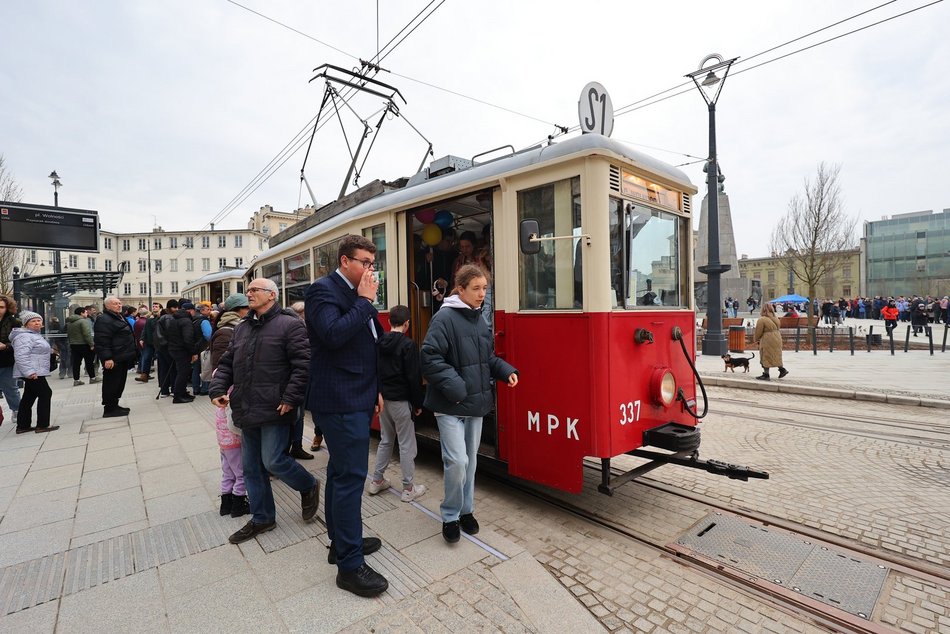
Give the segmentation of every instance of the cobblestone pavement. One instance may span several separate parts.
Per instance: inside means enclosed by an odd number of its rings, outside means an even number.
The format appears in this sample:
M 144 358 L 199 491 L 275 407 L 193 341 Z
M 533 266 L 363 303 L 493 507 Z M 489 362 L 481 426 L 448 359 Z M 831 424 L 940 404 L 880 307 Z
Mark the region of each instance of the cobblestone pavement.
M 715 400 L 724 398 L 760 401 L 767 394 L 717 388 L 712 391 L 713 411 L 704 424 L 703 455 L 769 470 L 771 480 L 740 482 L 692 470 L 666 466 L 651 473 L 648 478 L 697 495 L 706 496 L 727 507 L 749 509 L 836 536 L 872 551 L 887 551 L 945 569 L 950 561 L 950 539 L 945 518 L 950 517 L 950 492 L 947 487 L 948 455 L 946 450 L 853 435 L 864 430 L 859 419 L 899 420 L 922 426 L 945 424 L 941 410 L 783 395 L 787 408 L 844 413 L 856 422 L 838 421 L 841 432 L 825 432 L 730 416 Z M 807 617 L 788 614 L 750 594 L 681 564 L 666 555 L 481 478 L 477 490 L 479 520 L 527 549 L 611 631 L 824 631 Z M 635 483 L 620 487 L 612 498 L 596 493 L 597 478 L 590 472 L 582 495 L 555 494 L 623 525 L 630 532 L 656 544 L 669 543 L 712 509 L 707 505 Z M 950 586 L 891 570 L 871 620 L 883 626 L 909 632 L 936 632 L 945 630 L 950 619 Z

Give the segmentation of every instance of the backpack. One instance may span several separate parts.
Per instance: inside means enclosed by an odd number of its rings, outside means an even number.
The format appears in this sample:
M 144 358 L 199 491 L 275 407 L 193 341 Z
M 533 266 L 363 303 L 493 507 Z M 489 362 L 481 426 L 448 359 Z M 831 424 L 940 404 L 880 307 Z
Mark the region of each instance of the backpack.
M 167 348 L 168 342 L 165 332 L 165 328 L 167 327 L 167 318 L 171 319 L 171 316 L 166 314 L 160 317 L 155 324 L 153 335 L 153 343 L 156 348 L 164 349 Z
M 203 351 L 209 348 L 210 341 L 205 339 L 201 325 L 203 321 L 210 321 L 204 317 L 197 317 L 192 320 L 192 325 L 194 330 L 195 346 L 195 354 L 199 354 Z
M 200 380 L 204 382 L 210 382 L 215 368 L 212 366 L 211 359 L 211 353 L 210 349 L 201 350 L 199 357 L 200 363 Z

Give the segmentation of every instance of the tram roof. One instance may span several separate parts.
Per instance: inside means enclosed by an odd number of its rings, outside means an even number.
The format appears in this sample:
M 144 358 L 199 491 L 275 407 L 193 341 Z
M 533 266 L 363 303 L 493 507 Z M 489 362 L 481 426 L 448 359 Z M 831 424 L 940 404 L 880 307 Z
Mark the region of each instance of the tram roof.
M 635 149 L 628 144 L 597 134 L 585 134 L 557 143 L 532 149 L 482 163 L 470 168 L 430 178 L 424 181 L 385 193 L 365 201 L 266 250 L 258 256 L 257 261 L 293 250 L 318 235 L 357 218 L 391 206 L 402 206 L 412 201 L 429 198 L 441 191 L 464 188 L 466 184 L 489 180 L 494 177 L 535 165 L 576 155 L 580 156 L 602 153 L 616 155 L 620 160 L 640 166 L 647 170 L 683 187 L 694 194 L 697 190 L 683 171 L 671 165 Z
M 242 279 L 247 269 L 243 268 L 234 268 L 219 271 L 207 274 L 193 281 L 184 288 L 182 292 L 192 289 L 203 284 L 231 279 Z

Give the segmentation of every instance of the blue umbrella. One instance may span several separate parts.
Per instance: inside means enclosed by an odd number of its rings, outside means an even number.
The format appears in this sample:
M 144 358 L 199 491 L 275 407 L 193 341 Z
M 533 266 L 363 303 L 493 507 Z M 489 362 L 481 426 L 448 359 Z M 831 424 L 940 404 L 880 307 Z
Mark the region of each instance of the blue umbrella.
M 800 303 L 807 302 L 808 298 L 802 296 L 797 294 L 789 294 L 773 299 L 768 303 Z

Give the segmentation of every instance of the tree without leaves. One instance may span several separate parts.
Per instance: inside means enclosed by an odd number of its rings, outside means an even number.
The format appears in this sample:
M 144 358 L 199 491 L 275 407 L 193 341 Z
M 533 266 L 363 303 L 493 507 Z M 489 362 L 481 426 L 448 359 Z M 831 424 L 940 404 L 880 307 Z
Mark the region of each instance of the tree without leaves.
M 840 165 L 828 166 L 822 161 L 818 166 L 814 180 L 805 179 L 803 192 L 796 195 L 790 200 L 786 214 L 781 218 L 772 233 L 770 244 L 772 254 L 786 258 L 786 264 L 807 287 L 810 302 L 814 302 L 818 285 L 833 274 L 849 257 L 844 251 L 854 248 L 854 236 L 857 218 L 848 215 L 844 209 L 839 185 Z M 807 312 L 809 329 L 815 326 L 813 304 Z
M 12 294 L 12 271 L 15 266 L 20 268 L 22 273 L 30 273 L 35 266 L 26 262 L 27 251 L 10 247 L 0 247 L 0 293 L 7 294 Z M 4 156 L 0 154 L 0 201 L 13 202 L 20 202 L 22 198 L 22 190 L 13 175 L 6 167 Z

